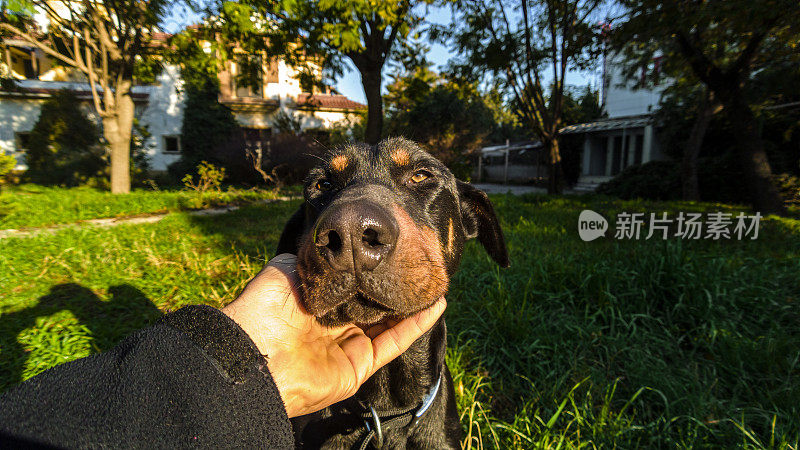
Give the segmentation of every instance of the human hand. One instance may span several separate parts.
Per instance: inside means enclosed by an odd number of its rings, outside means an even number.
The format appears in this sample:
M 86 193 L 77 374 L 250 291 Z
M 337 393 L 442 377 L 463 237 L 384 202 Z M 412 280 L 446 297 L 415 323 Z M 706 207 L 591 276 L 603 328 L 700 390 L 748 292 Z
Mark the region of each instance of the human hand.
M 429 308 L 401 321 L 388 320 L 385 324 L 376 325 L 366 331 L 353 324 L 330 328 L 322 325 L 301 306 L 297 289 L 296 256 L 288 254 L 281 254 L 272 259 L 268 264 L 246 287 L 239 297 L 221 310 L 246 331 L 261 353 L 268 357 L 268 366 L 284 402 L 289 418 L 312 413 L 352 396 L 365 381 L 380 368 L 404 352 L 413 342 L 430 329 L 444 312 L 446 301 L 442 298 Z

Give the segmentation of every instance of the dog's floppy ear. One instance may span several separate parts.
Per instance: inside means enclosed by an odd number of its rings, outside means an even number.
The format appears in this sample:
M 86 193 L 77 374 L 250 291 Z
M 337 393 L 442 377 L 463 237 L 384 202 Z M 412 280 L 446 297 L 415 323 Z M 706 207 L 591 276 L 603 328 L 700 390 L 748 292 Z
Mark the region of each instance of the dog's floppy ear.
M 299 207 L 299 208 L 291 217 L 286 224 L 281 234 L 275 255 L 286 253 L 297 254 L 299 249 L 299 240 L 303 233 L 305 228 L 305 217 L 306 219 L 305 203 Z
M 465 238 L 470 239 L 476 237 L 488 252 L 492 259 L 502 267 L 509 267 L 509 260 L 503 234 L 491 203 L 486 193 L 464 182 L 457 180 L 457 184 L 462 221 L 465 231 Z

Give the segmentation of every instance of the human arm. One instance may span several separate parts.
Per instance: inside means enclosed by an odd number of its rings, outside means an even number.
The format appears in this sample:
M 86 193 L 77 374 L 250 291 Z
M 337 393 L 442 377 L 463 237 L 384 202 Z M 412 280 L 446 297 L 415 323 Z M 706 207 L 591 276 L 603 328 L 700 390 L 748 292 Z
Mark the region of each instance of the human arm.
M 402 352 L 440 317 L 444 303 L 398 323 L 389 322 L 366 332 L 356 327 L 329 329 L 320 326 L 300 307 L 291 276 L 292 258 L 285 255 L 271 262 L 223 312 L 207 306 L 190 306 L 165 316 L 161 321 L 126 338 L 114 350 L 57 366 L 0 395 L 0 439 L 74 447 L 168 447 L 194 445 L 205 447 L 250 447 L 285 448 L 294 446 L 288 417 L 322 408 L 351 395 L 373 372 Z M 285 318 L 299 319 L 306 327 L 286 326 L 297 322 Z M 304 339 L 310 339 L 317 345 L 308 345 Z M 313 364 L 319 358 L 327 364 Z

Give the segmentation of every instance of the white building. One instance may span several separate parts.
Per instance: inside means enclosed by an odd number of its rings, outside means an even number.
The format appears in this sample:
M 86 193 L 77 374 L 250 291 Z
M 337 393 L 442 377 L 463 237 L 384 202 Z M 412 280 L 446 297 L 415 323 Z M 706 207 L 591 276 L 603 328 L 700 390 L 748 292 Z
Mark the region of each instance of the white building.
M 591 122 L 566 126 L 560 130 L 561 135 L 580 134 L 584 136 L 581 160 L 581 173 L 575 190 L 592 191 L 601 183 L 611 179 L 625 168 L 664 158 L 660 150 L 651 116 L 659 101 L 666 84 L 639 88 L 646 76 L 650 79 L 660 71 L 660 58 L 654 59 L 649 67 L 642 69 L 641 80 L 629 80 L 624 75 L 620 59 L 611 57 L 604 59 L 603 76 L 603 106 L 604 118 Z M 479 162 L 473 175 L 477 180 L 487 179 L 492 181 L 513 182 L 542 182 L 547 176 L 547 159 L 539 142 L 513 142 L 483 148 Z
M 220 103 L 230 108 L 242 127 L 247 145 L 259 145 L 271 136 L 274 118 L 281 111 L 294 116 L 301 124 L 303 130 L 324 130 L 334 124 L 357 121 L 359 111 L 367 107 L 342 96 L 329 93 L 304 93 L 295 77 L 296 71 L 282 61 L 273 60 L 263 64 L 262 85 L 256 88 L 236 86 L 236 63 L 228 62 L 220 75 L 221 88 Z M 84 103 L 88 117 L 97 119 L 92 107 L 90 86 L 82 81 L 82 77 L 61 66 L 53 65 L 49 56 L 20 40 L 6 39 L 7 49 L 0 63 L 0 69 L 14 79 L 19 89 L 7 91 L 0 89 L 0 149 L 17 157 L 19 169 L 24 169 L 24 150 L 28 135 L 39 117 L 41 106 L 53 93 L 61 89 L 71 89 Z M 146 143 L 151 169 L 155 171 L 163 171 L 180 157 L 181 148 L 180 133 L 183 121 L 184 95 L 178 67 L 166 66 L 153 85 L 139 85 L 132 88 L 137 117 L 142 125 L 146 125 L 151 136 Z
M 605 118 L 592 122 L 568 126 L 560 130 L 561 134 L 583 134 L 585 137 L 582 156 L 581 173 L 578 183 L 580 188 L 591 191 L 599 184 L 612 178 L 625 168 L 664 158 L 660 150 L 651 118 L 651 114 L 657 106 L 661 95 L 666 85 L 662 83 L 654 87 L 645 87 L 637 88 L 637 84 L 643 84 L 644 78 L 660 71 L 660 58 L 655 58 L 649 66 L 642 69 L 641 80 L 630 80 L 625 77 L 620 63 L 616 58 L 610 57 L 604 61 L 603 80 L 603 98 Z

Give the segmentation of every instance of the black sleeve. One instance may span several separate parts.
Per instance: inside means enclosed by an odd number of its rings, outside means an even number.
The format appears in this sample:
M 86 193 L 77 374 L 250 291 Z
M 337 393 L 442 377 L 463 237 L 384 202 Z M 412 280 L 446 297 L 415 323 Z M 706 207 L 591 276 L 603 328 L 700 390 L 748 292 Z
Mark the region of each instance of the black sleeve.
M 248 447 L 273 448 L 294 448 L 291 427 L 281 398 L 263 358 L 249 337 L 236 323 L 216 309 L 206 306 L 191 306 L 167 315 L 158 323 L 126 338 L 113 350 L 57 366 L 5 392 L 0 398 L 0 441 L 50 445 L 59 447 L 168 448 L 194 446 L 214 448 Z

